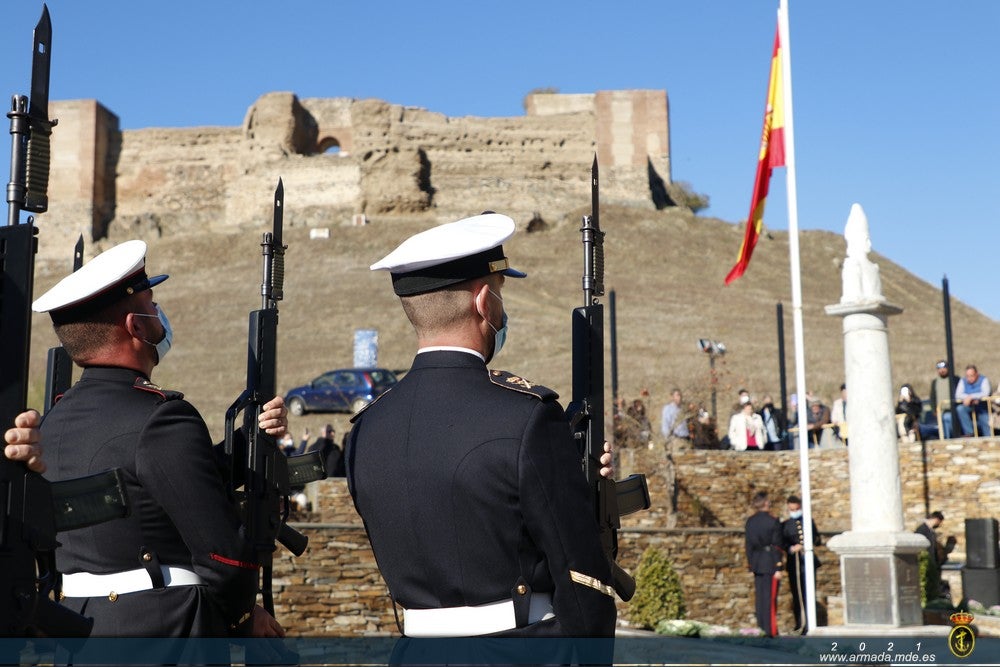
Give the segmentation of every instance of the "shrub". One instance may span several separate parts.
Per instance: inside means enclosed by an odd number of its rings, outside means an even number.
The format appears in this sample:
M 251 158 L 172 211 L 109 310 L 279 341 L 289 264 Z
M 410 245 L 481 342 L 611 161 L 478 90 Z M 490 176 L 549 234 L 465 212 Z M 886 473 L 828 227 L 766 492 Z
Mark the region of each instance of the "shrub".
M 927 552 L 923 551 L 918 554 L 918 560 L 920 583 L 921 603 L 922 607 L 926 607 L 940 597 L 940 585 L 941 573 L 939 567 L 932 563 Z
M 668 191 L 669 195 L 678 206 L 689 208 L 692 212 L 696 213 L 709 207 L 711 198 L 707 195 L 698 193 L 694 191 L 690 183 L 683 181 L 675 181 L 669 186 Z
M 663 620 L 684 619 L 686 612 L 684 597 L 679 578 L 668 557 L 660 550 L 650 547 L 642 555 L 636 573 L 636 592 L 630 603 L 629 617 L 636 625 L 653 630 Z

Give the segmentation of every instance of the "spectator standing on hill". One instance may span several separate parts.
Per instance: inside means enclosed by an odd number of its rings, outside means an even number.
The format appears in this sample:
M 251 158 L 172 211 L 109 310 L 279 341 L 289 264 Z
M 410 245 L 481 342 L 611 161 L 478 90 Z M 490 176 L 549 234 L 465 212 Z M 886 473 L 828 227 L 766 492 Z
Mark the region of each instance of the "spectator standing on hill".
M 959 378 L 950 372 L 947 360 L 939 360 L 936 365 L 937 376 L 931 382 L 929 393 L 931 408 L 935 413 L 940 415 L 942 431 L 938 436 L 943 439 L 950 439 L 953 433 L 951 407 L 952 409 L 952 398 L 959 382 Z
M 979 436 L 989 435 L 988 399 L 992 392 L 990 381 L 986 376 L 979 374 L 975 365 L 970 364 L 966 368 L 964 377 L 959 381 L 955 394 L 955 399 L 958 403 L 957 411 L 963 435 L 972 437 L 977 430 Z M 972 416 L 974 412 L 976 416 L 976 423 L 974 427 Z
M 758 414 L 761 418 L 764 427 L 766 444 L 765 445 L 765 450 L 781 450 L 785 449 L 785 443 L 787 435 L 787 420 L 782 411 L 775 408 L 771 396 L 765 395 L 763 398 L 763 406 Z
M 688 439 L 690 435 L 686 417 L 683 410 L 682 401 L 682 394 L 680 388 L 674 388 L 671 392 L 671 401 L 664 406 L 661 416 L 661 432 L 666 439 L 673 437 Z
M 734 450 L 741 451 L 751 450 L 760 451 L 764 449 L 766 442 L 766 438 L 763 421 L 760 415 L 754 412 L 753 402 L 748 401 L 742 404 L 742 409 L 731 417 L 728 432 L 730 445 Z

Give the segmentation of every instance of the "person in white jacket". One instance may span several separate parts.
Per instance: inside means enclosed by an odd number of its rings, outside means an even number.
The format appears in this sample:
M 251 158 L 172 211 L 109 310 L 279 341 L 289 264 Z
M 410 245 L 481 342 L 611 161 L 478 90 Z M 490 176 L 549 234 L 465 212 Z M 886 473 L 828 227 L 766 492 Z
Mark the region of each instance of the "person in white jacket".
M 767 440 L 762 419 L 754 410 L 753 403 L 749 401 L 741 405 L 741 410 L 731 417 L 729 427 L 728 434 L 731 447 L 736 451 L 757 450 L 763 450 Z

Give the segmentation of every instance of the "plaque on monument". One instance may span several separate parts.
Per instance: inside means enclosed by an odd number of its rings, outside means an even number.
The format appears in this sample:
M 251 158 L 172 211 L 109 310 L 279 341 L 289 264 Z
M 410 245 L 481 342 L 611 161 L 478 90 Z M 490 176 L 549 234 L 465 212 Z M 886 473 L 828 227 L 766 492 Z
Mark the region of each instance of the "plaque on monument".
M 919 625 L 923 623 L 923 615 L 920 600 L 920 587 L 918 557 L 916 553 L 896 553 L 895 558 L 895 569 L 897 573 L 897 578 L 899 609 L 900 616 L 899 623 L 903 625 Z
M 897 554 L 892 556 L 848 557 L 843 559 L 844 570 L 843 575 L 848 622 L 853 625 L 879 624 L 890 625 L 910 625 L 922 623 L 922 618 L 917 561 L 915 554 Z
M 847 617 L 849 624 L 893 624 L 891 593 L 891 570 L 889 557 L 850 557 L 843 559 L 843 576 Z

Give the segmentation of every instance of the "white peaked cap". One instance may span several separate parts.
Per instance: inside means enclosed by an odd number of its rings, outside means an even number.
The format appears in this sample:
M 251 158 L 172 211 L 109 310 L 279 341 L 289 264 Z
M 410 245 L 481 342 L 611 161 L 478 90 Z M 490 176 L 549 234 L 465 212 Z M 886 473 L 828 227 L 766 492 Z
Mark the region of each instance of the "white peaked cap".
M 60 281 L 31 304 L 34 312 L 49 312 L 54 321 L 68 322 L 80 319 L 132 294 L 151 288 L 167 279 L 167 275 L 148 277 L 145 270 L 146 242 L 139 240 L 132 240 L 117 245 L 102 253 Z
M 515 233 L 515 223 L 509 216 L 488 212 L 483 214 L 438 226 L 411 236 L 390 253 L 371 266 L 371 270 L 383 270 L 391 272 L 395 294 L 402 296 L 411 295 L 435 290 L 456 283 L 494 273 L 501 273 L 510 277 L 525 277 L 524 273 L 510 267 L 501 245 Z

